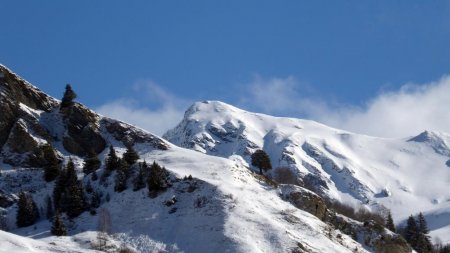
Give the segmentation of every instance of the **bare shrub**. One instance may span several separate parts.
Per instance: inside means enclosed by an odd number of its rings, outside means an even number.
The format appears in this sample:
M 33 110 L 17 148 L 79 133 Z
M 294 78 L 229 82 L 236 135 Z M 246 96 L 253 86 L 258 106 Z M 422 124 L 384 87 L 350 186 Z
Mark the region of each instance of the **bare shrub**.
M 93 248 L 97 250 L 104 251 L 108 249 L 108 245 L 109 235 L 111 232 L 111 217 L 109 212 L 107 208 L 102 208 L 100 211 L 98 225 L 97 241 L 92 245 Z
M 136 253 L 136 251 L 128 247 L 125 246 L 121 247 L 118 251 L 118 253 Z
M 336 212 L 345 216 L 361 222 L 369 221 L 372 220 L 378 224 L 384 226 L 385 226 L 385 220 L 384 215 L 378 212 L 372 212 L 368 210 L 363 207 L 361 207 L 357 210 L 355 210 L 352 206 L 336 201 L 334 201 L 326 200 L 326 204 L 328 208 Z

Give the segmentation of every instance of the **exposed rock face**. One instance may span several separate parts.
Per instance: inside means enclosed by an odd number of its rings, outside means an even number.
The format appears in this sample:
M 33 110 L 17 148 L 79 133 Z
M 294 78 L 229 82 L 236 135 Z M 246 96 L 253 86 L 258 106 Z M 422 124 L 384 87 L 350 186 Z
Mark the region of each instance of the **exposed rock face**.
M 63 116 L 64 122 L 67 127 L 67 135 L 63 137 L 63 144 L 65 149 L 70 152 L 79 156 L 84 156 L 91 151 L 93 151 L 98 154 L 106 148 L 106 142 L 101 135 L 99 129 L 99 116 L 81 104 L 76 103 L 71 106 L 62 109 L 61 113 Z
M 31 112 L 24 109 L 25 107 L 38 111 L 48 112 L 59 103 L 54 99 L 48 96 L 16 75 L 4 66 L 0 65 L 0 147 L 2 147 L 2 154 L 8 154 L 4 159 L 5 162 L 15 166 L 33 166 L 41 162 L 35 157 L 34 153 L 39 145 L 36 139 L 33 135 L 40 139 L 49 140 L 48 132 L 39 123 L 35 115 Z
M 16 201 L 14 197 L 8 194 L 7 194 L 0 190 L 0 207 L 3 208 L 7 208 L 13 205 L 15 202 Z
M 100 153 L 106 148 L 107 140 L 112 136 L 125 145 L 133 145 L 139 143 L 145 143 L 161 150 L 166 150 L 170 147 L 165 141 L 136 127 L 114 120 L 102 117 L 81 104 L 75 102 L 69 106 L 61 108 L 59 101 L 47 95 L 21 78 L 5 67 L 0 64 L 0 139 L 1 157 L 5 163 L 19 167 L 42 167 L 45 163 L 41 147 L 44 143 L 48 143 L 54 146 L 62 145 L 67 152 L 80 156 L 84 156 L 91 152 Z
M 4 144 L 10 131 L 18 117 L 24 116 L 25 113 L 20 109 L 20 103 L 34 109 L 48 112 L 54 107 L 58 105 L 58 102 L 54 99 L 48 96 L 19 77 L 2 65 L 0 65 L 0 110 L 2 117 L 0 117 L 0 147 Z
M 280 185 L 280 190 L 282 198 L 290 202 L 299 209 L 306 211 L 326 222 L 335 229 L 339 230 L 343 233 L 348 235 L 362 244 L 371 248 L 377 253 L 408 253 L 412 251 L 406 241 L 400 236 L 389 231 L 382 226 L 372 221 L 368 221 L 361 223 L 336 213 L 328 208 L 324 200 L 316 194 L 299 186 L 291 185 Z
M 283 199 L 284 199 L 290 202 L 298 208 L 308 212 L 312 214 L 322 220 L 325 219 L 327 212 L 327 207 L 325 203 L 322 198 L 321 198 L 316 194 L 310 191 L 298 186 L 292 185 L 281 185 L 280 187 Z
M 144 143 L 151 144 L 155 148 L 162 150 L 166 150 L 170 147 L 168 144 L 159 138 L 125 123 L 107 118 L 103 118 L 101 122 L 102 125 L 104 125 L 108 133 L 109 133 L 125 145 L 133 145 L 139 143 Z
M 39 143 L 36 137 L 33 137 L 29 130 L 30 129 L 27 125 L 26 121 L 20 118 L 14 125 L 10 132 L 8 139 L 4 145 L 2 153 L 4 157 L 4 161 L 14 166 L 18 166 L 22 165 L 32 167 L 39 167 L 44 164 L 43 157 L 39 157 Z

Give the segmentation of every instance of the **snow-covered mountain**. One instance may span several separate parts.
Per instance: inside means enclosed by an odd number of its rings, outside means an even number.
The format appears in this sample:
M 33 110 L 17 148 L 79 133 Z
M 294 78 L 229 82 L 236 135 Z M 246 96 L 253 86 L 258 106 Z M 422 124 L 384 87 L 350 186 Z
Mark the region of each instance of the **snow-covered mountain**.
M 10 232 L 0 232 L 0 252 L 91 252 L 91 246 L 97 242 L 99 220 L 110 220 L 111 235 L 107 244 L 108 252 L 116 252 L 124 244 L 140 252 L 381 252 L 393 247 L 398 252 L 410 252 L 409 246 L 401 239 L 386 229 L 374 226 L 369 222 L 364 223 L 355 221 L 329 210 L 322 199 L 312 192 L 297 186 L 287 185 L 274 185 L 271 181 L 252 172 L 245 161 L 238 155 L 221 158 L 178 147 L 158 137 L 131 125 L 99 115 L 77 102 L 61 110 L 59 101 L 47 95 L 0 64 L 0 220 L 0 226 Z M 50 232 L 51 222 L 45 218 L 46 196 L 52 196 L 55 182 L 44 182 L 42 166 L 46 161 L 41 151 L 43 144 L 51 144 L 60 160 L 65 163 L 70 159 L 74 161 L 78 176 L 85 188 L 85 199 L 91 198 L 92 192 L 99 192 L 101 206 L 72 219 L 63 216 L 69 236 L 65 237 L 53 237 Z M 127 189 L 119 193 L 114 191 L 115 172 L 103 181 L 92 179 L 92 174 L 85 176 L 81 171 L 83 160 L 89 152 L 95 152 L 103 162 L 111 144 L 120 157 L 131 144 L 140 156 L 140 161 L 156 161 L 169 170 L 171 187 L 150 199 L 147 188 L 136 191 L 132 190 L 130 179 Z M 20 191 L 26 191 L 35 201 L 41 217 L 36 223 L 29 227 L 17 228 L 15 223 L 17 210 L 17 196 Z M 103 165 L 96 173 L 101 176 L 104 169 Z M 101 215 L 108 209 L 108 219 Z M 131 170 L 132 175 L 138 174 L 136 170 Z
M 348 203 L 361 203 L 373 208 L 384 206 L 392 210 L 396 222 L 404 221 L 410 214 L 424 213 L 428 221 L 432 236 L 439 237 L 445 242 L 450 242 L 450 134 L 425 131 L 417 136 L 398 139 L 379 138 L 356 134 L 328 127 L 313 121 L 290 118 L 283 118 L 248 112 L 218 101 L 196 102 L 187 110 L 183 120 L 176 127 L 165 134 L 164 138 L 179 146 L 192 149 L 207 154 L 224 157 L 239 155 L 249 162 L 251 154 L 257 149 L 264 149 L 270 156 L 274 170 L 270 173 L 276 178 L 281 176 L 276 172 L 287 167 L 301 184 L 311 187 L 322 195 Z

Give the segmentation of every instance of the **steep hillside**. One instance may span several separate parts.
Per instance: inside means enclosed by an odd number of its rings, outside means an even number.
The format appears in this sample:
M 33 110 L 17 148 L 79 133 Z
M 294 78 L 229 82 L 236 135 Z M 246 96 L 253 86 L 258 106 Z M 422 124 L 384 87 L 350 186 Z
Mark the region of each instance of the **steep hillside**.
M 0 232 L 0 252 L 86 252 L 94 246 L 110 252 L 116 252 L 123 246 L 129 247 L 141 252 L 380 252 L 391 246 L 393 241 L 399 252 L 410 252 L 409 247 L 402 241 L 398 242 L 395 235 L 383 228 L 372 229 L 370 223 L 364 224 L 336 214 L 326 208 L 319 196 L 299 187 L 273 185 L 266 179 L 251 172 L 244 161 L 238 155 L 227 159 L 208 155 L 177 147 L 151 134 L 128 124 L 101 116 L 76 102 L 64 107 L 55 99 L 48 96 L 13 73 L 4 66 L 0 66 L 0 115 L 6 115 L 0 118 L 1 161 L 0 194 L 0 226 L 12 233 Z M 86 210 L 80 215 L 70 219 L 63 212 L 62 217 L 69 236 L 56 237 L 50 234 L 51 222 L 45 218 L 48 197 L 54 197 L 55 181 L 47 182 L 43 179 L 43 167 L 48 165 L 48 157 L 43 149 L 44 145 L 50 145 L 60 163 L 64 165 L 73 160 L 82 187 Z M 94 153 L 104 162 L 110 146 L 114 147 L 120 158 L 128 147 L 134 147 L 140 157 L 139 161 L 157 162 L 167 168 L 167 188 L 151 195 L 146 188 L 133 191 L 133 180 L 138 175 L 139 167 L 136 163 L 128 166 L 126 171 L 130 177 L 123 192 L 114 191 L 119 175 L 119 167 L 107 173 L 104 164 L 94 172 L 87 175 L 82 174 L 83 160 Z M 36 203 L 35 211 L 41 216 L 32 226 L 18 228 L 16 224 L 18 193 L 25 191 Z M 97 233 L 99 227 L 108 232 L 108 236 Z M 315 205 L 321 209 L 320 213 L 310 207 Z M 92 204 L 95 196 L 97 207 Z
M 179 146 L 192 149 L 202 153 L 225 157 L 236 155 L 242 156 L 249 163 L 251 153 L 258 149 L 264 149 L 270 156 L 274 170 L 270 172 L 277 179 L 279 168 L 288 168 L 296 177 L 300 184 L 311 187 L 323 196 L 349 203 L 361 203 L 373 208 L 379 208 L 382 204 L 392 210 L 395 219 L 400 222 L 410 215 L 423 211 L 429 221 L 433 236 L 438 236 L 444 241 L 450 242 L 450 192 L 448 188 L 450 184 L 450 135 L 426 131 L 415 137 L 400 139 L 378 138 L 355 134 L 331 128 L 313 121 L 289 118 L 281 118 L 245 111 L 224 103 L 215 101 L 197 102 L 188 109 L 179 125 L 165 134 L 164 138 Z

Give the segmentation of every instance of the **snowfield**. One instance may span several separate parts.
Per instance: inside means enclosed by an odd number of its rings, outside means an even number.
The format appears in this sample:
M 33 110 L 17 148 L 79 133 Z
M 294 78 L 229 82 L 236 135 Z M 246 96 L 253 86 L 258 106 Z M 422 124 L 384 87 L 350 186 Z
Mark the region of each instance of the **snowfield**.
M 251 153 L 261 148 L 268 153 L 275 168 L 286 167 L 301 178 L 312 178 L 315 183 L 321 185 L 317 190 L 330 198 L 353 204 L 363 204 L 373 209 L 384 206 L 392 210 L 395 221 L 402 222 L 411 214 L 423 212 L 430 223 L 431 236 L 440 238 L 444 242 L 450 242 L 450 156 L 450 134 L 425 131 L 417 136 L 398 139 L 379 138 L 356 134 L 328 127 L 313 121 L 290 118 L 282 118 L 248 112 L 218 101 L 196 102 L 186 111 L 184 118 L 179 125 L 164 135 L 166 139 L 177 145 L 207 154 L 224 157 L 239 155 L 249 162 Z
M 142 160 L 157 161 L 180 179 L 177 183 L 154 199 L 148 197 L 146 189 L 135 192 L 129 189 L 121 193 L 113 193 L 113 176 L 110 177 L 110 185 L 106 188 L 96 182 L 92 182 L 93 187 L 111 195 L 110 202 L 104 201 L 101 208 L 107 208 L 111 215 L 112 243 L 118 245 L 127 245 L 142 252 L 288 252 L 301 246 L 311 252 L 352 252 L 355 248 L 363 252 L 367 252 L 362 246 L 340 231 L 332 229 L 313 215 L 298 209 L 281 199 L 279 190 L 269 186 L 254 177 L 244 161 L 238 156 L 227 159 L 210 156 L 173 146 L 167 151 L 159 151 L 145 152 L 146 146 L 142 144 L 138 149 Z M 16 234 L 36 239 L 21 240 L 19 236 L 6 233 L 0 234 L 0 252 L 5 248 L 7 252 L 73 252 L 82 252 L 96 241 L 98 217 L 85 212 L 73 222 L 68 222 L 70 229 L 70 237 L 53 237 L 49 232 L 50 223 L 44 220 L 31 227 L 11 230 Z M 35 198 L 40 206 L 44 205 L 43 196 L 51 191 L 52 185 L 39 189 L 35 196 L 42 195 L 42 199 Z M 164 202 L 174 197 L 178 200 L 173 206 L 167 207 Z M 40 177 L 35 177 L 30 186 L 38 185 Z M 186 175 L 192 175 L 193 180 L 182 180 Z M 14 224 L 14 216 L 10 216 L 10 226 Z M 191 193 L 188 189 L 192 184 L 195 188 Z M 125 147 L 117 147 L 118 151 L 123 151 Z

